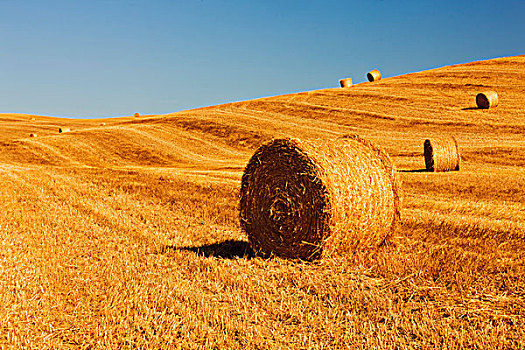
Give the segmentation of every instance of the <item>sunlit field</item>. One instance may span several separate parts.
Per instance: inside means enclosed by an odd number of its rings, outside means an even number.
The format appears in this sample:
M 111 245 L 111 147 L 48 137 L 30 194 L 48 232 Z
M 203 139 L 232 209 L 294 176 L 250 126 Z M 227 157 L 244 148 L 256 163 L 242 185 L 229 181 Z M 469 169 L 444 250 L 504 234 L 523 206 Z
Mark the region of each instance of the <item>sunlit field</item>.
M 209 107 L 171 114 L 91 120 L 67 119 L 28 115 L 0 114 L 0 342 L 1 348 L 62 349 L 188 349 L 292 349 L 525 348 L 525 55 L 446 67 L 342 88 L 319 90 Z M 350 252 L 344 257 L 305 262 L 254 256 L 239 223 L 239 192 L 243 169 L 258 146 L 275 137 L 334 138 L 355 133 L 386 149 L 395 163 L 404 193 L 400 224 L 389 241 L 375 249 Z M 461 170 L 441 173 L 424 172 L 423 141 L 436 136 L 455 136 L 461 153 Z M 489 109 L 476 109 L 475 94 L 485 90 L 498 91 L 499 106 Z M 58 134 L 58 128 L 68 128 L 72 131 Z

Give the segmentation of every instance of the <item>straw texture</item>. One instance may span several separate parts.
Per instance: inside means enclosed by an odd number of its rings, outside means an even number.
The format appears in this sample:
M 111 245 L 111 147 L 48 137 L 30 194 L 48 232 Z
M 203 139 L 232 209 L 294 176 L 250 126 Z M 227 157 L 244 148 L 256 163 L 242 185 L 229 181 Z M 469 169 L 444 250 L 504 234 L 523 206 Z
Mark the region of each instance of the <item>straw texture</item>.
M 351 87 L 352 85 L 352 79 L 350 78 L 343 78 L 345 79 L 340 79 L 340 86 L 344 88 L 345 87 Z
M 381 73 L 376 69 L 373 70 L 367 73 L 367 79 L 371 82 L 381 80 Z
M 453 136 L 448 138 L 426 139 L 424 142 L 424 153 L 426 169 L 429 171 L 439 172 L 454 171 L 459 171 L 460 157 L 458 145 L 456 140 Z
M 255 252 L 264 256 L 276 255 L 285 258 L 311 260 L 323 257 L 350 254 L 357 249 L 365 249 L 379 245 L 389 236 L 400 215 L 400 205 L 399 186 L 391 160 L 385 152 L 357 136 L 347 136 L 336 140 L 320 140 L 302 141 L 294 139 L 276 139 L 260 147 L 251 158 L 242 177 L 240 200 L 240 222 Z
M 476 97 L 476 103 L 479 109 L 486 109 L 497 106 L 499 102 L 497 93 L 494 91 L 487 91 L 479 93 L 478 93 Z

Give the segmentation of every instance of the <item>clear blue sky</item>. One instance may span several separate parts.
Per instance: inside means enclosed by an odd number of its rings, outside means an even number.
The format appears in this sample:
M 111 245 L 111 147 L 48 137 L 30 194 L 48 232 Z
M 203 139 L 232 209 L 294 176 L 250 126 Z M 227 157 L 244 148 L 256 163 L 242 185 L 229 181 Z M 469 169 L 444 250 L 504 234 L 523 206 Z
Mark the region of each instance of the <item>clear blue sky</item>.
M 0 112 L 13 112 L 84 118 L 171 112 L 198 107 L 254 98 L 338 86 L 338 79 L 349 76 L 356 82 L 364 81 L 367 70 L 377 67 L 387 77 L 452 64 L 496 57 L 525 54 L 525 1 L 392 1 L 388 0 L 334 1 L 243 1 L 239 0 L 133 1 L 49 1 L 0 0 Z

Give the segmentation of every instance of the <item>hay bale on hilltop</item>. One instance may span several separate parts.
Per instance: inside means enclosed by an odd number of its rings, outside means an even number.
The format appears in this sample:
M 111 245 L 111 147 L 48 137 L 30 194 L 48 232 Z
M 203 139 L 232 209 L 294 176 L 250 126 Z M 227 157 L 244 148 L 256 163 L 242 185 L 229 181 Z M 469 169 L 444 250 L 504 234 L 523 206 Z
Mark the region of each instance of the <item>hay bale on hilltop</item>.
M 341 79 L 339 80 L 341 88 L 347 87 L 351 87 L 352 85 L 352 78 L 343 78 L 345 79 Z
M 424 154 L 426 169 L 429 171 L 437 172 L 458 171 L 460 163 L 460 155 L 457 141 L 453 136 L 448 138 L 426 139 L 424 142 Z
M 369 81 L 370 82 L 381 80 L 381 73 L 376 69 L 373 70 L 367 73 L 367 78 Z
M 140 113 L 136 112 L 134 115 L 134 117 L 138 118 L 139 117 L 141 116 Z
M 242 177 L 240 200 L 240 222 L 255 252 L 267 256 L 275 255 L 285 258 L 311 260 L 326 256 L 348 254 L 355 250 L 377 246 L 387 239 L 400 216 L 400 199 L 398 182 L 392 162 L 385 152 L 357 136 L 348 136 L 334 140 L 301 141 L 293 139 L 277 139 L 261 146 L 250 159 Z
M 479 109 L 488 109 L 492 107 L 496 107 L 498 105 L 499 101 L 497 93 L 494 91 L 487 91 L 479 93 L 478 93 L 476 97 L 476 103 Z
M 70 132 L 70 129 L 68 128 L 59 128 L 59 133 L 63 133 Z

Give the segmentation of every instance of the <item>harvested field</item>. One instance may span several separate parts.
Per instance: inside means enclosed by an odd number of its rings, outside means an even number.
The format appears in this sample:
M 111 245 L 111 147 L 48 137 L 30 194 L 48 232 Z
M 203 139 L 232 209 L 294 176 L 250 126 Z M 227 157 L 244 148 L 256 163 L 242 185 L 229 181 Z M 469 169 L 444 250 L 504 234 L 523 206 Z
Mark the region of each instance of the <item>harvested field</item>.
M 362 84 L 258 99 L 157 116 L 116 118 L 85 120 L 0 113 L 0 344 L 2 348 L 141 349 L 178 348 L 284 348 L 301 349 L 346 348 L 368 349 L 457 348 L 525 348 L 525 177 L 523 156 L 525 152 L 525 55 L 445 67 Z M 260 146 L 274 138 L 329 139 L 355 133 L 386 150 L 398 171 L 404 195 L 400 220 L 391 237 L 378 247 L 358 249 L 350 256 L 325 257 L 315 262 L 301 262 L 278 258 L 265 259 L 254 255 L 239 222 L 239 197 L 242 175 L 249 160 Z M 435 173 L 426 172 L 422 143 L 430 135 L 454 135 L 461 149 L 461 171 Z M 478 109 L 474 100 L 479 91 L 498 91 L 498 108 Z M 58 128 L 69 128 L 75 132 L 58 134 Z

